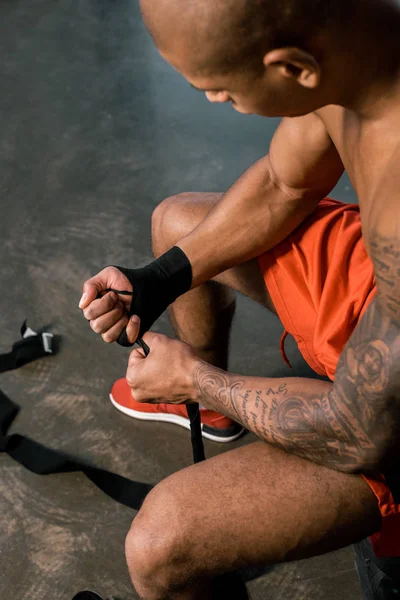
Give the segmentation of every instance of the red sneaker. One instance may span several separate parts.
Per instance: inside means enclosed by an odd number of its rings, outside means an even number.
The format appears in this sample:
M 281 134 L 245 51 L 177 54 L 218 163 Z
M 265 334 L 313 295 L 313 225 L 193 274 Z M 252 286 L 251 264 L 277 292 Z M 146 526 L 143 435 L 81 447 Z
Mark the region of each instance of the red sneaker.
M 130 388 L 125 378 L 121 378 L 114 383 L 110 393 L 110 399 L 113 405 L 119 410 L 127 415 L 140 420 L 159 421 L 178 424 L 190 430 L 190 424 L 184 404 L 175 405 L 163 403 L 159 404 L 141 403 L 135 401 L 132 396 Z M 232 420 L 214 411 L 202 408 L 200 409 L 203 437 L 218 442 L 231 442 L 237 439 L 243 433 L 244 428 Z

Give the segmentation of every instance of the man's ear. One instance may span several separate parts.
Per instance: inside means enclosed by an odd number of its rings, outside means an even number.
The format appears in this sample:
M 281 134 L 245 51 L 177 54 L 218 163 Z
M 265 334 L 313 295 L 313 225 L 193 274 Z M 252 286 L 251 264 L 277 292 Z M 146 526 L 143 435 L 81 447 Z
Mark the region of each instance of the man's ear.
M 264 57 L 263 62 L 265 67 L 276 69 L 280 76 L 287 79 L 294 79 L 302 86 L 309 89 L 314 89 L 319 86 L 321 77 L 320 67 L 317 61 L 312 55 L 305 51 L 295 47 L 288 47 L 273 50 L 267 53 Z

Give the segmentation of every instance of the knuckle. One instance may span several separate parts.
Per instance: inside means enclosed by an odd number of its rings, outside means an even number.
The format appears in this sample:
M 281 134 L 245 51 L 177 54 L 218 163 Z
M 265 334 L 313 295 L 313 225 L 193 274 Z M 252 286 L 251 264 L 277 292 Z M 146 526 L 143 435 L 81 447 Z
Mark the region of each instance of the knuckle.
M 88 291 L 88 287 L 89 289 L 93 282 L 93 281 L 95 278 L 96 277 L 91 277 L 85 281 L 83 285 L 82 290 L 83 293 L 87 293 Z
M 124 315 L 124 309 L 123 305 L 119 302 L 118 303 L 115 310 L 116 310 L 118 316 L 121 317 Z
M 106 295 L 105 300 L 107 301 L 105 302 L 107 307 L 110 309 L 114 307 L 116 302 L 116 294 L 115 296 L 114 292 L 110 292 Z
M 146 398 L 140 393 L 139 389 L 136 389 L 132 387 L 131 390 L 131 395 L 132 397 L 135 401 L 140 403 L 145 402 Z
M 108 266 L 104 268 L 97 274 L 96 278 L 102 278 L 107 277 L 107 276 L 113 269 L 113 267 L 112 266 Z
M 97 320 L 94 320 L 90 322 L 90 326 L 92 330 L 96 333 L 100 334 L 101 332 L 101 328 Z
M 84 308 L 83 314 L 84 316 L 87 320 L 91 320 L 91 310 L 90 308 L 86 308 L 85 310 Z
M 154 334 L 151 341 L 151 342 L 154 347 L 154 344 L 158 345 L 160 342 L 162 338 L 161 338 L 160 334 Z
M 133 367 L 135 360 L 137 357 L 137 349 L 133 349 L 130 354 L 129 358 L 128 363 L 131 369 Z

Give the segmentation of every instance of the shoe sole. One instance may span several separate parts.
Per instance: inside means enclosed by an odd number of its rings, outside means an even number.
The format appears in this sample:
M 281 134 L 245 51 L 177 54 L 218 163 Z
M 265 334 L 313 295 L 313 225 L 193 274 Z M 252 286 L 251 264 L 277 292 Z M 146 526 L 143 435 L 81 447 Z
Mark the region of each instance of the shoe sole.
M 111 402 L 115 408 L 126 415 L 139 420 L 164 422 L 179 425 L 190 431 L 190 424 L 189 420 L 178 415 L 157 413 L 145 413 L 121 406 L 116 402 L 111 393 L 110 392 L 109 397 Z M 239 428 L 233 433 L 228 435 L 225 433 L 230 431 L 225 429 L 220 432 L 214 428 L 202 423 L 201 426 L 203 437 L 212 441 L 222 443 L 228 443 L 234 441 L 240 437 L 244 431 L 244 428 Z

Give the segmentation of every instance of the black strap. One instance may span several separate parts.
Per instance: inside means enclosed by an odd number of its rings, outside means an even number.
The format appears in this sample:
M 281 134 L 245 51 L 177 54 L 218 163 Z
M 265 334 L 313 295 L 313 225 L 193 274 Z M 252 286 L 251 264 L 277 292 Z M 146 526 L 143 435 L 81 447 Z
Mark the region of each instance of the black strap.
M 68 472 L 82 472 L 101 490 L 111 498 L 128 507 L 138 510 L 153 486 L 149 484 L 130 480 L 117 474 L 95 467 L 76 457 L 44 446 L 28 437 L 17 434 L 8 435 L 8 430 L 19 413 L 20 407 L 13 402 L 0 390 L 0 451 L 5 453 L 29 470 L 40 475 Z M 0 372 L 16 368 L 53 352 L 52 335 L 46 332 L 38 334 L 26 326 L 26 321 L 21 328 L 22 340 L 13 345 L 12 351 L 5 355 L 0 355 Z M 212 598 L 219 600 L 223 597 L 228 597 L 232 600 L 247 600 L 248 596 L 244 582 L 238 572 L 220 576 L 216 580 Z M 205 461 L 205 456 L 201 428 L 199 404 L 187 404 L 187 410 L 190 421 L 194 463 Z M 140 338 L 137 342 L 147 356 L 151 349 Z M 82 595 L 82 599 L 89 596 Z
M 196 402 L 192 404 L 187 404 L 186 407 L 187 412 L 190 423 L 191 439 L 194 463 L 196 464 L 205 460 L 205 454 L 201 426 L 201 420 L 199 406 Z M 150 349 L 142 338 L 138 338 L 137 343 L 144 351 L 145 356 L 149 356 Z
M 59 451 L 48 448 L 30 438 L 17 434 L 7 435 L 8 430 L 20 410 L 19 406 L 14 403 L 0 390 L 0 451 L 5 453 L 29 470 L 37 474 L 45 474 L 81 471 L 98 487 L 111 498 L 127 506 L 138 510 L 146 496 L 153 486 L 145 483 L 129 480 L 121 476 L 93 466 L 80 459 Z M 22 340 L 15 343 L 11 352 L 0 356 L 0 372 L 16 368 L 53 352 L 51 334 L 46 332 L 38 334 L 26 326 L 26 321 L 21 328 Z M 194 463 L 205 460 L 204 446 L 202 438 L 200 412 L 198 404 L 191 404 L 186 406 L 190 422 Z M 150 349 L 143 340 L 139 339 L 138 344 L 148 356 Z
M 196 404 L 187 404 L 186 408 L 190 423 L 191 433 L 191 439 L 193 455 L 193 460 L 195 464 L 196 464 L 205 460 L 205 454 L 201 428 L 201 418 L 200 413 L 199 404 L 195 403 Z
M 11 352 L 6 354 L 0 355 L 0 373 L 18 368 L 32 361 L 48 355 L 53 354 L 53 334 L 46 332 L 37 333 L 30 328 L 25 320 L 21 327 L 21 337 L 22 339 L 13 344 Z
M 8 430 L 19 413 L 20 407 L 12 401 L 0 390 L 0 451 L 5 453 L 29 470 L 40 475 L 68 472 L 82 472 L 100 489 L 111 498 L 128 507 L 138 510 L 149 492 L 154 487 L 150 484 L 133 481 L 114 473 L 96 467 L 72 455 L 48 448 L 26 436 L 15 434 L 8 435 Z M 26 321 L 21 328 L 22 340 L 14 344 L 11 352 L 0 356 L 0 372 L 16 368 L 34 360 L 53 353 L 53 335 L 47 332 L 39 334 L 26 327 Z
M 54 473 L 75 472 L 82 472 L 100 489 L 111 498 L 128 507 L 138 510 L 147 494 L 152 489 L 152 485 L 130 480 L 117 474 L 98 468 L 68 454 L 46 447 L 28 437 L 17 434 L 6 435 L 8 430 L 20 410 L 18 406 L 14 403 L 0 390 L 0 451 L 7 454 L 17 462 L 29 470 L 39 475 L 45 475 Z
M 90 465 L 82 460 L 56 450 L 50 449 L 27 437 L 17 434 L 7 435 L 8 429 L 21 409 L 0 391 L 0 451 L 6 453 L 29 470 L 37 474 L 44 474 L 79 471 L 83 472 L 89 479 L 110 497 L 125 505 L 138 510 L 148 492 L 152 489 L 152 485 L 130 480 L 113 473 Z M 26 326 L 26 321 L 21 328 L 22 340 L 14 344 L 11 352 L 0 356 L 0 372 L 16 368 L 53 352 L 50 334 L 46 332 L 38 334 Z M 201 429 L 200 413 L 198 404 L 188 404 L 187 409 L 191 430 L 191 435 L 194 463 L 205 461 L 205 455 Z M 137 342 L 147 356 L 151 350 L 141 338 Z

